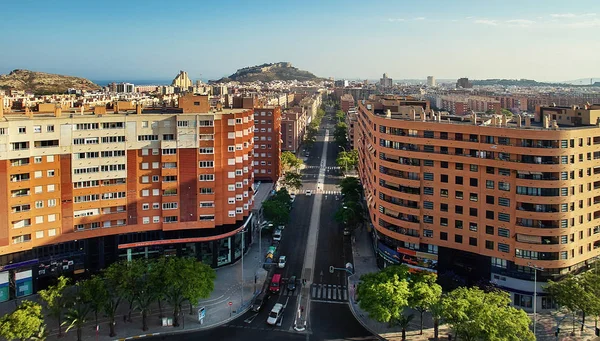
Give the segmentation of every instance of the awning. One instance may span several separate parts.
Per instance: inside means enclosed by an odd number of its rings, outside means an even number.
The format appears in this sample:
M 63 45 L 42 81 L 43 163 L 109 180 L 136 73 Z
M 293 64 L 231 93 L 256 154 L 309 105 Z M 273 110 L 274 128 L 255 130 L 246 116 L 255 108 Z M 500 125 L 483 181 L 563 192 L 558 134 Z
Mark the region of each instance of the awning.
M 544 174 L 540 172 L 528 172 L 532 175 L 538 175 L 542 176 Z
M 529 171 L 517 171 L 518 174 L 527 175 L 531 174 L 530 173 Z

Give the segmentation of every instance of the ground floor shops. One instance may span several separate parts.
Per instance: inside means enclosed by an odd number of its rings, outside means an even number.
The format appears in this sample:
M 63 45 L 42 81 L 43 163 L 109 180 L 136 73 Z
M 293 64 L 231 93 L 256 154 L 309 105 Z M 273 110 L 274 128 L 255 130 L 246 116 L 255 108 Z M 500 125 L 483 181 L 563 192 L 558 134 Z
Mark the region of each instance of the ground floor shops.
M 123 259 L 152 258 L 164 255 L 172 255 L 193 257 L 215 268 L 232 264 L 241 258 L 242 254 L 252 242 L 258 228 L 258 223 L 251 213 L 248 217 L 234 225 L 220 226 L 213 229 L 205 229 L 178 231 L 151 231 L 107 236 L 74 241 L 35 248 L 24 252 L 0 256 L 0 302 L 30 295 L 50 285 L 60 276 L 66 276 L 76 280 L 88 277 L 115 262 Z

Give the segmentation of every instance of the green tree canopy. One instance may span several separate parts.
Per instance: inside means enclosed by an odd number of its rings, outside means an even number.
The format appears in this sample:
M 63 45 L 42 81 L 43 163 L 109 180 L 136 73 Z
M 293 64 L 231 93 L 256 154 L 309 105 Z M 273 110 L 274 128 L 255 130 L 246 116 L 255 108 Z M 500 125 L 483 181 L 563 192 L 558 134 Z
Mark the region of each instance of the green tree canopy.
M 291 198 L 288 192 L 284 187 L 278 191 L 271 197 L 263 202 L 262 206 L 263 214 L 267 220 L 271 221 L 276 225 L 282 225 L 286 224 L 289 220 L 291 207 Z
M 180 262 L 183 269 L 182 271 L 185 277 L 183 295 L 190 303 L 190 314 L 192 309 L 193 305 L 197 305 L 199 300 L 203 298 L 208 298 L 214 289 L 214 282 L 216 278 L 216 273 L 210 266 L 202 263 L 193 258 L 183 258 L 183 261 Z
M 359 160 L 358 150 L 351 150 L 349 151 L 342 151 L 338 153 L 336 160 L 336 164 L 341 167 L 344 172 L 346 172 L 357 167 Z
M 337 222 L 346 225 L 351 229 L 354 229 L 365 220 L 364 217 L 365 213 L 363 207 L 355 201 L 344 200 L 343 205 L 336 212 L 334 217 Z
M 535 337 L 529 328 L 531 321 L 524 311 L 510 306 L 510 295 L 502 291 L 485 292 L 478 288 L 469 288 L 461 287 L 451 292 L 442 299 L 443 318 L 452 328 L 460 339 L 468 341 L 483 340 L 499 341 L 504 340 L 513 340 L 534 341 Z
M 346 114 L 341 110 L 337 110 L 335 114 L 335 116 L 339 123 L 340 122 L 344 122 L 346 117 Z
M 581 331 L 584 328 L 586 315 L 596 315 L 600 314 L 600 276 L 592 271 L 588 271 L 578 276 L 568 275 L 558 282 L 549 281 L 545 289 L 554 299 L 558 305 L 567 309 L 575 316 L 577 312 L 582 312 L 583 315 L 581 327 Z
M 300 173 L 292 172 L 285 172 L 282 181 L 282 185 L 286 188 L 298 190 L 302 188 L 302 176 Z
M 102 272 L 107 296 L 102 309 L 104 313 L 109 319 L 109 336 L 112 337 L 116 336 L 115 327 L 115 319 L 117 310 L 124 296 L 123 287 L 123 274 L 126 270 L 126 261 L 120 261 L 112 264 Z
M 366 274 L 361 277 L 361 281 L 357 288 L 357 293 L 359 306 L 368 313 L 370 317 L 380 322 L 387 323 L 392 326 L 398 324 L 405 316 L 401 314 L 408 305 L 409 294 L 408 269 L 404 264 L 399 266 L 390 266 L 379 272 Z
M 81 294 L 83 295 L 83 299 L 89 304 L 90 308 L 94 313 L 96 325 L 98 324 L 98 313 L 103 311 L 109 297 L 108 290 L 103 278 L 99 276 L 93 276 L 89 279 L 81 282 Z
M 281 159 L 282 167 L 285 173 L 286 172 L 293 171 L 298 172 L 298 171 L 302 164 L 302 160 L 298 158 L 295 154 L 289 151 L 285 151 L 281 153 Z
M 67 325 L 66 332 L 74 328 L 76 329 L 77 337 L 77 341 L 82 341 L 82 336 L 83 326 L 87 321 L 87 317 L 91 309 L 91 308 L 86 299 L 86 294 L 83 289 L 84 282 L 78 282 L 70 293 L 69 302 L 67 306 L 68 308 L 65 314 L 65 321 L 61 324 Z
M 344 201 L 350 201 L 359 202 L 362 192 L 362 186 L 358 178 L 352 177 L 347 177 L 342 179 L 338 185 L 340 187 L 342 195 L 344 196 Z
M 11 313 L 4 315 L 0 320 L 0 335 L 7 340 L 16 340 L 23 341 L 35 338 L 45 327 L 41 305 L 37 303 L 25 300 L 20 303 L 16 310 Z
M 38 293 L 40 297 L 45 303 L 45 304 L 50 316 L 56 318 L 58 325 L 58 337 L 62 336 L 62 315 L 67 301 L 67 297 L 65 295 L 65 290 L 69 282 L 69 279 L 63 276 L 57 278 L 57 283 L 48 287 L 48 288 L 44 290 L 40 290 Z
M 334 132 L 334 139 L 336 143 L 340 146 L 345 146 L 348 144 L 347 135 L 347 131 L 348 129 L 346 123 L 342 122 L 338 122 L 335 127 Z
M 441 299 L 442 291 L 442 287 L 436 283 L 437 275 L 430 273 L 420 273 L 414 275 L 410 283 L 410 289 L 409 306 L 418 311 L 420 315 L 420 334 L 423 334 L 423 316 L 424 312 L 428 311 Z

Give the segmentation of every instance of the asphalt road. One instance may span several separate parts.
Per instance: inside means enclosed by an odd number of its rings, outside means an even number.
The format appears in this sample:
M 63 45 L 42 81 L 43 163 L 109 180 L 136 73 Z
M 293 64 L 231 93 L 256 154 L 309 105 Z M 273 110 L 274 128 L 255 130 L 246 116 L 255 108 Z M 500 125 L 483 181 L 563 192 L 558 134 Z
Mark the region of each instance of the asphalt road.
M 301 195 L 296 196 L 291 215 L 290 222 L 283 232 L 282 240 L 278 249 L 278 255 L 287 255 L 286 268 L 275 270 L 285 278 L 295 275 L 300 279 L 303 263 L 306 243 L 313 203 L 314 195 L 323 195 L 323 203 L 321 209 L 320 227 L 314 278 L 315 288 L 310 291 L 318 295 L 311 298 L 311 303 L 308 332 L 299 333 L 292 330 L 297 297 L 300 291 L 300 283 L 295 291 L 289 293 L 285 288 L 277 295 L 272 296 L 259 313 L 248 312 L 236 319 L 222 326 L 210 330 L 174 335 L 165 335 L 149 338 L 151 340 L 253 340 L 377 340 L 377 338 L 370 333 L 355 319 L 348 306 L 347 295 L 343 293 L 347 282 L 345 272 L 337 271 L 332 274 L 328 271 L 330 265 L 341 268 L 352 259 L 349 237 L 343 237 L 343 227 L 334 221 L 334 214 L 341 204 L 341 197 L 337 195 L 314 194 L 311 196 Z M 307 168 L 303 170 L 303 190 L 316 190 L 318 169 L 321 159 L 325 129 L 321 129 L 317 141 L 309 151 L 311 156 L 304 162 Z M 281 325 L 270 326 L 265 323 L 269 312 L 277 302 L 286 304 Z M 342 177 L 338 170 L 327 170 L 323 191 L 339 192 L 337 184 Z M 334 143 L 329 143 L 327 155 L 327 167 L 335 166 L 336 148 Z M 332 139 L 334 123 L 329 114 L 323 121 L 323 127 L 328 129 Z

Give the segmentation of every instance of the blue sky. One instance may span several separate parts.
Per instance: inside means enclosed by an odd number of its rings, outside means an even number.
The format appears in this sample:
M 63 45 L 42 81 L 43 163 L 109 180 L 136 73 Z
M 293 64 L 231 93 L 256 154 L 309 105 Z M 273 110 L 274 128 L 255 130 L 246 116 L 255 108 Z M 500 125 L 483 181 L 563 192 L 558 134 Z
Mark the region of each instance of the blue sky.
M 309 0 L 299 1 L 153 1 L 104 1 L 22 0 L 3 3 L 0 23 L 0 74 L 18 68 L 81 76 L 94 79 L 171 79 L 181 70 L 187 71 L 192 78 L 216 78 L 233 73 L 237 68 L 269 62 L 285 61 L 323 77 L 378 78 L 386 71 L 394 79 L 424 78 L 428 75 L 444 78 L 468 77 L 473 79 L 496 78 L 527 78 L 546 81 L 557 81 L 600 76 L 600 0 L 514 0 L 366 1 Z

